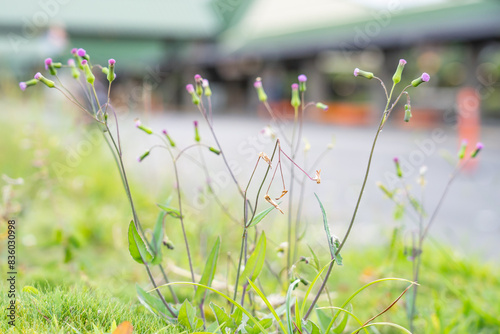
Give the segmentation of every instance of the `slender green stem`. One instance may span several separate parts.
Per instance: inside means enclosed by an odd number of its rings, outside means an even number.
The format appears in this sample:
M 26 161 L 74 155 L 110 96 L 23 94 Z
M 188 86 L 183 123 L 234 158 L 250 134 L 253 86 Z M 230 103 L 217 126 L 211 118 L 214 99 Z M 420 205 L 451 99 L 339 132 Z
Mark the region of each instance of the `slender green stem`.
M 236 280 L 234 290 L 234 300 L 236 300 L 237 294 L 237 290 L 239 282 L 241 267 L 244 255 L 245 243 L 248 227 L 254 219 L 258 202 L 258 199 L 263 186 L 268 174 L 271 167 L 268 166 L 257 193 L 255 202 L 254 206 L 256 210 L 253 210 L 251 218 L 248 221 L 247 216 L 248 216 L 247 212 L 248 208 L 247 192 L 256 169 L 258 164 L 258 161 L 252 173 L 246 188 L 244 192 L 244 219 L 245 217 L 244 225 L 244 229 L 242 237 L 239 260 L 238 263 Z M 276 151 L 279 146 L 279 140 L 277 140 L 271 158 L 271 162 L 275 155 Z M 234 308 L 232 305 L 232 311 Z M 260 160 L 260 156 L 258 160 Z
M 366 170 L 361 189 L 359 193 L 355 208 L 349 225 L 346 233 L 335 254 L 335 256 L 339 254 L 346 242 L 352 229 L 364 191 L 367 181 L 369 173 L 374 152 L 378 138 L 382 128 L 387 118 L 388 110 L 391 100 L 395 85 L 394 84 L 389 95 L 383 114 L 375 135 L 370 152 Z M 320 288 L 315 297 L 304 317 L 304 320 L 306 320 L 310 314 L 315 305 L 327 282 L 330 274 L 335 263 L 335 261 L 332 261 L 329 266 L 328 270 Z

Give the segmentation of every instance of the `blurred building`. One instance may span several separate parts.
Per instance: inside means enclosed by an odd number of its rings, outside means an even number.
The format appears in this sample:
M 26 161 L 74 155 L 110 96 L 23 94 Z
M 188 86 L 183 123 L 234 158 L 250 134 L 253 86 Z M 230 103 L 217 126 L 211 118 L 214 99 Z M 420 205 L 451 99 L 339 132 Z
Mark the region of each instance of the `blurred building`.
M 370 123 L 376 114 L 372 108 L 378 108 L 384 101 L 378 85 L 359 78 L 353 81 L 352 70 L 357 67 L 369 70 L 388 82 L 400 58 L 406 58 L 405 77 L 408 81 L 426 71 L 433 77 L 429 84 L 415 92 L 427 95 L 414 107 L 427 117 L 423 123 L 454 119 L 458 94 L 463 87 L 471 87 L 476 93 L 484 116 L 500 117 L 500 94 L 493 94 L 500 87 L 500 2 L 493 0 L 423 0 L 416 2 L 393 0 L 318 0 L 305 2 L 300 0 L 217 0 L 151 1 L 145 2 L 116 0 L 96 1 L 41 0 L 37 1 L 3 1 L 0 13 L 0 64 L 3 72 L 20 77 L 41 68 L 41 60 L 49 56 L 55 59 L 65 59 L 72 47 L 85 47 L 95 63 L 105 63 L 110 56 L 117 60 L 119 72 L 115 94 L 137 102 L 134 107 L 157 110 L 176 109 L 189 99 L 182 88 L 198 72 L 210 79 L 216 93 L 214 100 L 217 109 L 236 112 L 257 110 L 252 83 L 260 75 L 270 98 L 284 115 L 288 113 L 289 86 L 301 72 L 308 75 L 308 95 L 310 99 L 326 101 L 334 106 L 328 115 L 312 113 L 313 117 L 326 121 L 356 124 Z

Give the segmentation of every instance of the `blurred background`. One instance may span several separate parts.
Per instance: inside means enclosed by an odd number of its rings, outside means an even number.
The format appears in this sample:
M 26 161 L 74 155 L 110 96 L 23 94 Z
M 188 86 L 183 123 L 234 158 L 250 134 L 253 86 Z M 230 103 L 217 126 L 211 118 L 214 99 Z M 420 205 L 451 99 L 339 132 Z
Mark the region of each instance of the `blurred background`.
M 210 80 L 213 93 L 214 123 L 226 153 L 238 168 L 237 177 L 245 185 L 259 151 L 272 151 L 273 141 L 261 132 L 270 122 L 269 116 L 259 103 L 253 87 L 255 77 L 261 77 L 272 107 L 285 120 L 291 118 L 290 85 L 302 72 L 308 76 L 307 100 L 325 102 L 331 108 L 326 112 L 309 108 L 305 116 L 304 135 L 310 148 L 310 163 L 332 142 L 333 148 L 318 166 L 309 166 L 309 171 L 322 168 L 323 182 L 321 187 L 311 184 L 306 190 L 305 209 L 316 229 L 310 229 L 311 238 L 322 238 L 320 214 L 312 195 L 313 190 L 321 195 L 337 234 L 342 235 L 347 226 L 361 183 L 371 141 L 386 100 L 378 82 L 353 77 L 355 67 L 372 72 L 389 84 L 400 57 L 408 60 L 402 80 L 408 82 L 426 72 L 431 75 L 431 81 L 411 91 L 413 117 L 410 123 L 403 122 L 403 106 L 396 108 L 381 137 L 354 235 L 358 245 L 386 240 L 390 228 L 399 224 L 393 218 L 393 206 L 375 185 L 376 180 L 394 188 L 393 157 L 397 156 L 403 161 L 405 174 L 415 189 L 420 166 L 427 165 L 429 184 L 424 204 L 432 211 L 454 167 L 447 162 L 453 160 L 462 139 L 467 139 L 471 150 L 477 141 L 484 141 L 485 147 L 478 160 L 471 163 L 453 186 L 431 233 L 437 239 L 453 246 L 459 251 L 495 259 L 499 259 L 500 214 L 500 3 L 495 0 L 432 0 L 410 1 L 386 0 L 274 0 L 96 1 L 38 0 L 34 1 L 0 1 L 0 89 L 4 135 L 14 157 L 4 157 L 2 171 L 11 178 L 26 178 L 22 171 L 45 166 L 47 175 L 52 175 L 54 187 L 62 186 L 60 176 L 77 188 L 89 180 L 67 162 L 82 141 L 89 140 L 80 126 L 87 123 L 83 116 L 64 121 L 67 114 L 78 114 L 62 97 L 39 85 L 21 93 L 17 82 L 27 80 L 43 68 L 44 58 L 66 62 L 73 47 L 84 48 L 94 63 L 105 64 L 110 57 L 117 60 L 117 77 L 111 93 L 112 103 L 118 113 L 123 133 L 126 160 L 132 170 L 133 180 L 156 202 L 168 195 L 171 184 L 167 158 L 153 156 L 140 165 L 134 160 L 154 142 L 133 128 L 133 118 L 138 117 L 158 131 L 166 127 L 177 142 L 187 145 L 193 141 L 192 120 L 201 119 L 184 88 L 197 73 Z M 199 200 L 204 177 L 200 171 L 187 163 L 182 169 L 188 174 L 184 189 L 189 207 L 200 215 L 208 207 Z M 216 191 L 238 213 L 239 204 L 231 202 L 236 190 L 222 173 Z M 47 128 L 46 141 L 60 150 L 60 155 L 49 159 L 45 149 L 37 146 L 39 126 Z M 214 179 L 225 170 L 222 163 L 210 156 L 207 163 Z M 201 125 L 201 131 L 209 144 L 213 141 L 206 126 Z M 57 224 L 64 226 L 68 219 L 62 213 Z M 61 80 L 71 81 L 69 74 L 62 74 Z M 77 139 L 68 140 L 67 134 L 78 135 Z M 81 158 L 94 157 L 93 153 L 84 153 Z M 36 243 L 33 235 L 25 244 Z M 92 144 L 90 152 L 96 151 L 97 145 Z M 105 95 L 106 87 L 97 86 Z

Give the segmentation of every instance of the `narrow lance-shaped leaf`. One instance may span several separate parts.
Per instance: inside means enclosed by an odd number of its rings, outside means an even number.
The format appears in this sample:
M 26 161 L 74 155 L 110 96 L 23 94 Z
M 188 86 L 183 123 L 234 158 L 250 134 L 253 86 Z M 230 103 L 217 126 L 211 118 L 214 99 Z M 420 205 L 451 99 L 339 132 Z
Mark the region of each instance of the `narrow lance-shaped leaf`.
M 156 265 L 161 263 L 162 259 L 162 244 L 164 233 L 163 222 L 165 218 L 166 213 L 163 211 L 161 211 L 158 216 L 153 233 L 152 242 L 151 244 L 153 249 L 152 249 L 154 257 L 151 263 L 152 265 Z
M 138 233 L 133 221 L 131 221 L 129 226 L 128 235 L 129 247 L 129 251 L 133 259 L 137 262 L 143 264 L 143 258 L 146 263 L 150 263 L 153 258 L 153 256 L 149 250 L 148 250 L 146 245 L 141 237 Z
M 249 223 L 248 227 L 252 227 L 256 225 L 262 221 L 267 215 L 268 214 L 276 208 L 273 206 L 272 206 L 268 208 L 255 215 L 253 219 Z M 280 204 L 279 202 L 278 205 Z
M 180 212 L 178 209 L 172 208 L 166 205 L 161 204 L 157 203 L 157 206 L 161 209 L 163 210 L 168 214 L 175 218 L 179 218 L 181 217 Z
M 248 260 L 242 274 L 242 278 L 247 278 L 253 281 L 258 277 L 263 267 L 265 259 L 266 247 L 266 237 L 263 231 L 260 237 L 254 250 Z M 245 284 L 246 280 L 240 280 L 241 284 Z
M 340 254 L 336 254 L 340 245 L 338 239 L 334 237 L 331 235 L 325 210 L 317 194 L 315 194 L 315 196 L 320 206 L 322 213 L 323 217 L 324 227 L 328 241 L 328 246 L 329 244 L 330 251 L 332 258 L 334 258 L 338 265 L 342 265 L 342 258 Z
M 220 238 L 218 237 L 207 259 L 207 261 L 199 283 L 203 285 L 210 286 L 214 278 L 215 273 L 219 254 L 220 242 Z M 197 303 L 201 302 L 204 297 L 206 290 L 205 288 L 198 287 L 195 294 L 195 298 L 194 298 Z
M 300 281 L 300 279 L 298 279 L 293 282 L 290 285 L 287 292 L 286 299 L 286 316 L 288 331 L 288 333 L 292 334 L 294 331 L 294 327 L 292 321 L 292 312 L 291 308 L 292 300 L 292 293 L 295 287 Z

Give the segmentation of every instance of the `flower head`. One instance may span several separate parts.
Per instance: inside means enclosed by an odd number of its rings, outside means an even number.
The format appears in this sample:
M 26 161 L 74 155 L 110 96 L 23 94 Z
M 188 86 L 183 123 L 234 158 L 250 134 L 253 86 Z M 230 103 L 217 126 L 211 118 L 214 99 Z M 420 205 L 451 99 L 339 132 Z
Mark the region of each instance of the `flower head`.
M 298 90 L 299 86 L 297 83 L 293 83 L 291 86 L 292 90 Z
M 21 82 L 20 81 L 19 86 L 22 91 L 25 91 L 26 87 L 27 89 L 27 84 L 25 82 Z
M 475 158 L 480 151 L 484 148 L 484 146 L 482 142 L 478 142 L 476 145 L 476 146 L 475 150 L 471 153 L 471 158 Z
M 75 65 L 75 60 L 71 58 L 69 60 L 68 58 L 67 64 L 72 67 L 76 66 Z
M 298 81 L 301 82 L 306 82 L 307 80 L 307 76 L 303 74 L 302 74 L 298 76 Z
M 52 59 L 50 58 L 46 58 L 45 61 L 45 69 L 47 70 L 50 68 L 48 67 L 52 65 Z
M 81 61 L 81 63 L 83 66 L 87 65 L 88 61 L 84 59 L 84 60 Z
M 116 60 L 112 58 L 108 60 L 108 64 L 110 65 L 114 65 L 116 62 Z
M 202 87 L 206 88 L 209 87 L 209 81 L 207 79 L 203 79 L 202 82 Z
M 258 95 L 259 101 L 264 102 L 268 101 L 267 100 L 267 95 L 264 90 L 262 84 L 261 79 L 259 76 L 254 83 L 254 86 L 256 90 Z
M 186 89 L 189 94 L 193 94 L 195 92 L 194 87 L 192 84 L 187 84 L 186 87 Z
M 71 51 L 72 54 L 75 55 L 77 54 L 77 48 L 73 48 Z
M 195 82 L 199 82 L 203 79 L 201 75 L 200 74 L 196 74 L 194 77 Z
M 398 66 L 395 73 L 394 74 L 392 79 L 395 85 L 401 81 L 401 77 L 405 64 L 407 63 L 406 60 L 402 59 L 400 59 Z
M 35 79 L 40 80 L 42 78 L 42 74 L 39 72 L 37 72 L 34 77 Z
M 366 78 L 368 79 L 372 79 L 374 76 L 375 75 L 371 72 L 364 71 L 359 69 L 360 68 L 355 68 L 354 72 L 353 73 L 355 77 L 361 76 Z
M 323 111 L 327 111 L 329 107 L 327 105 L 320 102 L 318 102 L 317 104 L 316 102 L 316 107 L 323 110 Z
M 412 81 L 411 84 L 414 87 L 416 87 L 424 82 L 428 82 L 430 79 L 430 75 L 428 73 L 424 72 L 420 77 Z
M 79 48 L 77 51 L 77 55 L 81 57 L 84 57 L 86 54 L 86 50 L 82 49 L 84 48 Z

